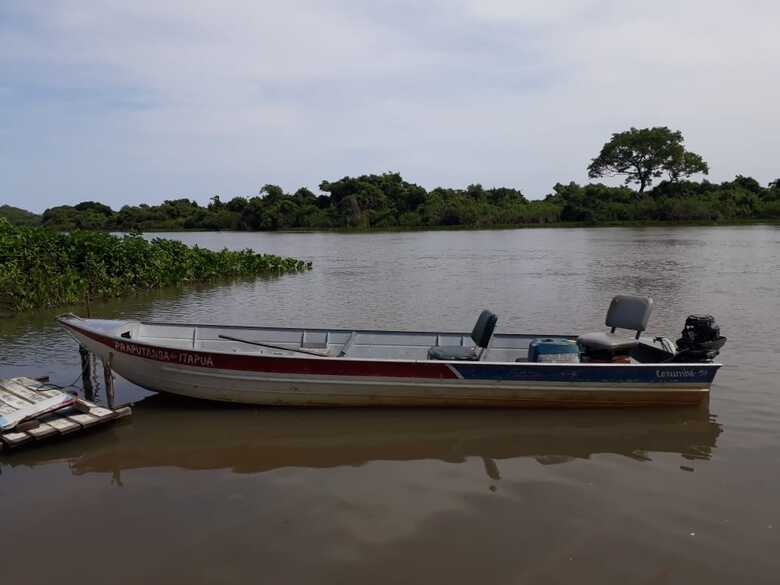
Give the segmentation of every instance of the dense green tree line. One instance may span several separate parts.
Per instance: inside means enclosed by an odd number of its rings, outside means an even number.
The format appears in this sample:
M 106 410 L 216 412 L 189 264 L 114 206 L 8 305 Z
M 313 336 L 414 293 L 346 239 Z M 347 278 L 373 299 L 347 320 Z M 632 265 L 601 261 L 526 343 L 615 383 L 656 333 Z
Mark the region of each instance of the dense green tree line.
M 587 168 L 589 177 L 623 176 L 626 187 L 612 187 L 601 184 L 555 184 L 552 193 L 540 200 L 529 200 L 516 188 L 487 188 L 475 183 L 463 189 L 437 188 L 430 191 L 404 180 L 399 173 L 372 174 L 321 182 L 319 195 L 304 187 L 287 194 L 278 185 L 264 185 L 256 196 L 231 198 L 228 202 L 215 195 L 206 208 L 189 199 L 166 200 L 160 205 L 123 206 L 118 212 L 103 204 L 90 201 L 47 209 L 39 220 L 44 226 L 58 231 L 89 230 L 135 231 L 204 230 L 362 229 L 408 227 L 481 227 L 568 223 L 599 224 L 617 222 L 717 222 L 780 219 L 780 179 L 764 187 L 750 177 L 737 176 L 735 180 L 716 184 L 708 181 L 696 182 L 688 180 L 692 175 L 709 173 L 709 166 L 700 155 L 685 149 L 683 134 L 664 126 L 629 130 L 613 134 Z M 37 216 L 8 206 L 0 207 L 0 215 L 16 223 L 35 223 Z M 667 178 L 650 190 L 655 180 Z M 628 188 L 636 183 L 638 191 Z
M 719 222 L 780 219 L 780 182 L 774 181 L 765 189 L 753 178 L 738 176 L 735 180 L 717 184 L 706 181 L 663 181 L 653 189 L 641 194 L 626 187 L 609 187 L 599 184 L 579 185 L 572 183 L 566 185 L 556 184 L 553 194 L 547 196 L 546 201 L 559 207 L 561 222 L 580 222 L 598 224 L 618 222 Z
M 61 206 L 47 209 L 42 216 L 42 225 L 58 230 L 89 229 L 126 231 L 133 230 L 151 231 L 188 229 L 197 230 L 227 230 L 338 229 L 443 226 L 483 226 L 557 222 L 557 208 L 543 202 L 529 202 L 519 190 L 508 188 L 485 189 L 480 185 L 471 185 L 465 189 L 438 188 L 429 192 L 420 186 L 406 181 L 397 173 L 343 178 L 334 182 L 325 181 L 320 184 L 321 194 L 317 195 L 305 187 L 287 194 L 277 185 L 265 185 L 254 197 L 235 197 L 225 202 L 220 196 L 213 196 L 205 208 L 188 199 L 167 200 L 160 205 L 126 206 L 116 211 L 98 202 L 84 202 L 74 206 Z
M 254 197 L 235 197 L 226 201 L 215 195 L 206 207 L 188 199 L 168 200 L 159 205 L 125 206 L 116 211 L 101 203 L 89 202 L 47 209 L 39 219 L 43 226 L 60 231 L 87 229 L 115 231 L 220 230 L 348 229 L 457 226 L 474 227 L 537 225 L 574 222 L 594 224 L 609 222 L 718 222 L 780 219 L 780 185 L 777 180 L 765 188 L 752 178 L 739 176 L 734 180 L 718 184 L 707 181 L 665 180 L 649 191 L 639 192 L 626 187 L 612 187 L 601 184 L 557 184 L 545 199 L 528 201 L 521 191 L 511 188 L 484 188 L 477 183 L 464 189 L 436 188 L 429 191 L 405 180 L 397 173 L 343 178 L 337 181 L 321 183 L 319 196 L 305 187 L 288 194 L 276 185 L 266 185 Z

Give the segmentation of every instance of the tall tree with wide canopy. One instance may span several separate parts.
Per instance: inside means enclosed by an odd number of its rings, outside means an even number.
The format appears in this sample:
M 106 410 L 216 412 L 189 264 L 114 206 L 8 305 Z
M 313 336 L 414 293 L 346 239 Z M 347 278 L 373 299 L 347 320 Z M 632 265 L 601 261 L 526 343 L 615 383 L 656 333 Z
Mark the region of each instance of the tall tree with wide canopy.
M 684 140 L 681 131 L 673 131 L 666 127 L 658 127 L 638 129 L 633 127 L 629 130 L 613 134 L 611 139 L 603 146 L 598 156 L 592 160 L 588 168 L 589 178 L 600 178 L 606 176 L 625 175 L 625 184 L 638 183 L 640 195 L 655 179 L 667 173 L 671 182 L 699 173 L 707 174 L 709 169 L 707 164 L 700 155 L 686 150 L 683 144 Z

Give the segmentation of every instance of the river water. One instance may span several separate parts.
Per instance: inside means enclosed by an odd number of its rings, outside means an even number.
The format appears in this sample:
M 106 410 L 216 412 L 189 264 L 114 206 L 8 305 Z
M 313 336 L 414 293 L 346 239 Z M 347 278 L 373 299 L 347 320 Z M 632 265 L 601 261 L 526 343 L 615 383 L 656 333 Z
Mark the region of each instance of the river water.
M 119 380 L 118 399 L 135 404 L 133 417 L 89 434 L 0 455 L 0 583 L 431 583 L 778 583 L 780 572 L 780 393 L 779 340 L 780 228 L 772 226 L 742 227 L 620 228 L 346 234 L 191 233 L 168 236 L 211 248 L 248 248 L 312 260 L 313 271 L 281 277 L 160 291 L 92 306 L 94 315 L 211 323 L 371 328 L 470 330 L 481 308 L 491 308 L 499 317 L 497 331 L 575 333 L 602 329 L 605 311 L 613 294 L 635 292 L 652 296 L 656 303 L 649 332 L 675 337 L 689 313 L 713 313 L 729 338 L 709 404 L 700 408 L 632 411 L 311 410 L 225 406 L 154 395 Z M 0 320 L 0 376 L 47 375 L 62 386 L 78 380 L 79 362 L 75 343 L 51 322 L 55 312 L 42 311 Z M 105 400 L 97 379 L 98 400 Z

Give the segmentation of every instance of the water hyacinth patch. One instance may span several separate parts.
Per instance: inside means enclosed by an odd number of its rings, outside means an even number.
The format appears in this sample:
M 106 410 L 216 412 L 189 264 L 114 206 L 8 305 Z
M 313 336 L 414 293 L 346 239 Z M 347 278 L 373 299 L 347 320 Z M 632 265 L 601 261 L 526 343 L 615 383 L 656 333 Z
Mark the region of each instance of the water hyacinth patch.
M 311 269 L 311 264 L 298 259 L 258 253 L 248 249 L 239 251 L 213 251 L 171 240 L 157 238 L 149 241 L 137 233 L 119 237 L 104 232 L 82 231 L 59 233 L 36 227 L 16 227 L 0 217 L 0 307 L 7 310 L 20 311 L 41 307 L 51 307 L 82 302 L 86 299 L 117 297 L 137 290 L 145 290 L 184 283 L 204 282 L 229 277 L 283 274 Z

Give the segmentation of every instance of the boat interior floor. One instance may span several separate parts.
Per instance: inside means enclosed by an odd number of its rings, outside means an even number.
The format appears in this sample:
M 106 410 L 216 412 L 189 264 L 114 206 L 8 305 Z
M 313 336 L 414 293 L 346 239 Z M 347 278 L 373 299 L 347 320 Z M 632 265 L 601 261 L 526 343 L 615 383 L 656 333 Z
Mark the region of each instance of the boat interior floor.
M 469 333 L 319 329 L 256 327 L 236 327 L 201 325 L 187 325 L 125 322 L 118 333 L 123 338 L 174 349 L 209 351 L 273 356 L 333 358 L 338 357 L 397 360 L 427 360 L 430 348 L 442 346 L 472 347 L 474 343 Z M 551 337 L 577 339 L 577 335 L 523 334 L 495 334 L 481 356 L 481 362 L 522 362 L 527 360 L 529 342 L 533 339 Z M 632 363 L 658 363 L 666 360 L 668 354 L 651 337 L 642 337 L 629 356 Z

